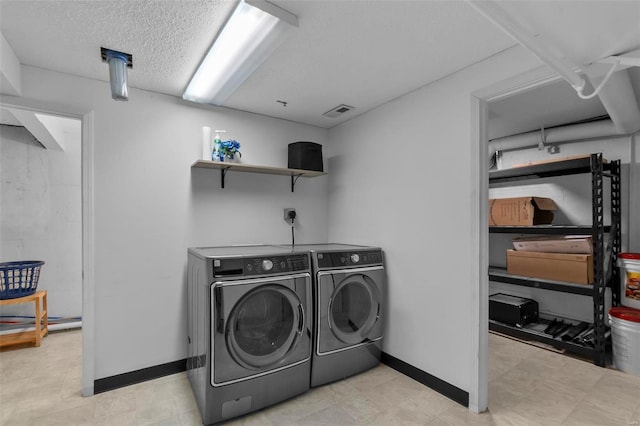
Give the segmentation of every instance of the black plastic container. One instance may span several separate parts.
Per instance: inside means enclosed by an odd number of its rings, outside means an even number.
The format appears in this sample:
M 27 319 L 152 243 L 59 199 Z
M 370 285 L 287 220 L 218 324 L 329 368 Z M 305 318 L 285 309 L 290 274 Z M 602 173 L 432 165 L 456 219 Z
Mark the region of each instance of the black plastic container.
M 497 293 L 489 297 L 489 319 L 513 326 L 520 327 L 535 321 L 538 319 L 538 303 L 534 300 L 505 294 Z
M 288 168 L 297 169 L 309 170 L 323 172 L 322 145 L 312 142 L 306 142 L 302 141 L 288 144 Z

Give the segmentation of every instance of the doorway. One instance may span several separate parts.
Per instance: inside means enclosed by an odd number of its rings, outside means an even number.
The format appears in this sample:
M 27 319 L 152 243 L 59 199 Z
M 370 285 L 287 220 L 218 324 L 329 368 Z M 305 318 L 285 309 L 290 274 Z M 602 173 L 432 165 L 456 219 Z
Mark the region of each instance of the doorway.
M 36 128 L 48 126 L 50 135 L 43 137 L 37 128 L 38 140 L 21 126 L 10 123 L 7 139 L 7 148 L 2 152 L 4 175 L 14 174 L 14 187 L 9 191 L 12 203 L 16 197 L 24 197 L 19 206 L 12 206 L 11 217 L 17 225 L 2 226 L 10 232 L 0 235 L 3 245 L 2 258 L 29 256 L 42 257 L 51 271 L 49 277 L 45 268 L 38 288 L 49 290 L 49 316 L 59 316 L 66 319 L 59 328 L 82 326 L 82 395 L 93 395 L 94 378 L 93 345 L 93 167 L 93 112 L 79 111 L 61 111 L 61 107 L 54 107 L 27 99 L 1 96 L 0 103 L 4 122 L 8 116 L 4 111 L 12 111 L 11 116 L 33 117 Z M 60 302 L 64 297 L 73 299 L 72 303 Z M 60 141 L 61 146 L 55 146 L 54 138 Z M 38 141 L 47 138 L 46 144 Z M 9 156 L 10 151 L 19 154 Z M 5 209 L 3 200 L 0 208 Z
M 471 128 L 472 134 L 470 140 L 472 157 L 477 159 L 472 171 L 472 188 L 477 197 L 473 199 L 472 214 L 478 220 L 472 223 L 472 237 L 475 243 L 472 248 L 474 262 L 471 266 L 478 276 L 478 287 L 474 295 L 478 303 L 472 303 L 472 347 L 478 347 L 477 353 L 473 353 L 471 361 L 472 369 L 471 388 L 469 406 L 471 411 L 478 412 L 486 411 L 488 407 L 488 307 L 489 285 L 488 275 L 489 261 L 488 205 L 489 189 L 488 178 L 489 164 L 488 141 L 489 103 L 540 87 L 561 79 L 545 67 L 541 67 L 529 72 L 476 91 L 471 94 Z

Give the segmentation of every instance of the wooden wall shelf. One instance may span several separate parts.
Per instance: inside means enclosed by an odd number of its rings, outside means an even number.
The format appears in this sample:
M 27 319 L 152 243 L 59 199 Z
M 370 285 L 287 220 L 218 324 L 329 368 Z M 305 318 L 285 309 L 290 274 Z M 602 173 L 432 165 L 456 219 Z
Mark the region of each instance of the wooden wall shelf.
M 217 169 L 221 170 L 221 187 L 224 188 L 225 177 L 228 170 L 242 172 L 291 176 L 291 190 L 294 191 L 295 183 L 299 177 L 315 177 L 327 174 L 326 172 L 313 171 L 309 170 L 284 168 L 268 166 L 262 166 L 239 163 L 212 161 L 202 160 L 198 160 L 190 167 L 195 168 Z

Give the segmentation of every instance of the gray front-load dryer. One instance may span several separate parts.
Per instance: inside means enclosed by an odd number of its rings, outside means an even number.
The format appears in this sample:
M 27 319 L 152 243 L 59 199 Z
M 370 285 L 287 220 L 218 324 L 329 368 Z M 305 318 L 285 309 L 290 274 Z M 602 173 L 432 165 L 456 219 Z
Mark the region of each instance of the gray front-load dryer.
M 312 387 L 321 385 L 345 378 L 376 366 L 380 362 L 383 334 L 383 314 L 386 277 L 383 262 L 383 257 L 381 248 L 340 244 L 295 245 L 295 250 L 307 250 L 311 254 L 314 279 L 314 334 L 311 382 Z
M 312 295 L 309 254 L 305 252 L 287 252 L 278 248 L 263 246 L 192 248 L 188 250 L 188 290 L 189 308 L 188 331 L 188 375 L 205 425 L 218 423 L 271 405 L 307 391 L 309 387 L 312 341 Z

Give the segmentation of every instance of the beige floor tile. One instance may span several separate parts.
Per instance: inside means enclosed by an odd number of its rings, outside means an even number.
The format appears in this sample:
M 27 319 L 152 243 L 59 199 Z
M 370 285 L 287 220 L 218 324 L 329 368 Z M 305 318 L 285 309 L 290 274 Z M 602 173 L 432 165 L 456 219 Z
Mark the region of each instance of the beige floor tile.
M 79 406 L 49 413 L 39 416 L 34 416 L 33 421 L 33 425 L 62 426 L 77 426 L 93 424 L 94 407 L 95 408 L 93 404 L 84 404 Z
M 429 426 L 451 426 L 450 423 L 447 422 L 438 417 L 437 417 L 433 419 L 428 423 L 426 424 Z M 456 424 L 460 424 L 462 423 L 458 423 Z
M 605 410 L 582 401 L 561 424 L 564 426 L 627 426 L 630 424 L 629 417 L 613 410 Z
M 428 425 L 433 421 L 437 419 L 437 417 L 430 415 L 426 415 L 418 410 L 414 410 L 408 407 L 398 407 L 393 409 L 387 410 L 380 414 L 360 422 L 361 425 L 384 426 L 396 425 L 401 426 L 409 426 Z
M 438 415 L 438 418 L 445 424 L 449 426 L 456 426 L 460 425 L 471 426 L 494 426 L 493 418 L 490 412 L 486 412 L 479 414 L 473 413 L 464 407 L 460 406 L 459 407 L 448 410 Z
M 352 395 L 344 398 L 336 403 L 337 405 L 344 410 L 357 422 L 361 422 L 369 418 L 377 416 L 382 412 L 376 404 L 360 394 L 356 395 Z
M 312 389 L 306 393 L 280 404 L 274 406 L 266 410 L 265 414 L 270 421 L 277 425 L 282 424 L 294 424 L 301 419 L 312 414 L 334 405 L 331 399 L 323 392 Z
M 93 398 L 96 406 L 94 413 L 94 420 L 98 421 L 119 415 L 131 414 L 135 418 L 136 404 L 134 396 L 134 391 L 127 388 L 123 388 L 108 392 L 102 393 L 94 396 Z
M 455 426 L 460 425 L 496 426 L 575 425 L 621 426 L 640 425 L 640 378 L 609 369 L 598 368 L 586 362 L 491 334 L 489 338 L 490 394 L 488 412 L 478 415 L 415 381 L 384 365 L 347 379 L 323 386 L 275 406 L 227 422 L 224 426 L 279 426 L 309 424 L 351 424 L 392 426 L 407 425 Z M 10 426 L 32 425 L 45 426 L 60 424 L 113 426 L 144 425 L 200 425 L 201 418 L 185 372 L 85 398 L 81 396 L 81 331 L 50 334 L 40 347 L 0 351 L 0 424 Z
M 640 377 L 636 377 L 628 375 L 624 375 L 609 370 L 604 375 L 584 398 L 583 402 L 589 405 L 624 421 L 629 420 L 633 414 L 637 411 L 640 406 Z
M 98 426 L 137 426 L 135 409 L 134 411 L 125 412 L 116 414 L 98 419 L 94 418 L 93 425 Z
M 313 389 L 313 391 L 328 399 L 334 403 L 338 403 L 347 399 L 357 397 L 361 397 L 361 392 L 353 384 L 353 379 L 346 380 L 342 380 L 324 385 Z
M 302 418 L 297 421 L 298 425 L 317 426 L 354 425 L 358 422 L 345 410 L 341 406 L 334 405 Z
M 347 379 L 353 387 L 359 390 L 370 390 L 398 377 L 398 372 L 383 364 L 376 367 Z
M 537 419 L 524 416 L 514 411 L 510 412 L 492 413 L 492 421 L 495 426 L 557 426 L 555 425 L 542 422 Z
M 202 426 L 202 420 L 199 411 L 196 409 L 195 411 L 191 411 L 181 412 L 179 415 L 182 426 Z
M 138 405 L 135 410 L 136 416 L 136 424 L 141 425 L 151 425 L 167 421 L 174 418 L 178 424 L 180 423 L 178 410 L 171 400 L 160 400 L 158 401 L 152 401 L 143 405 Z

